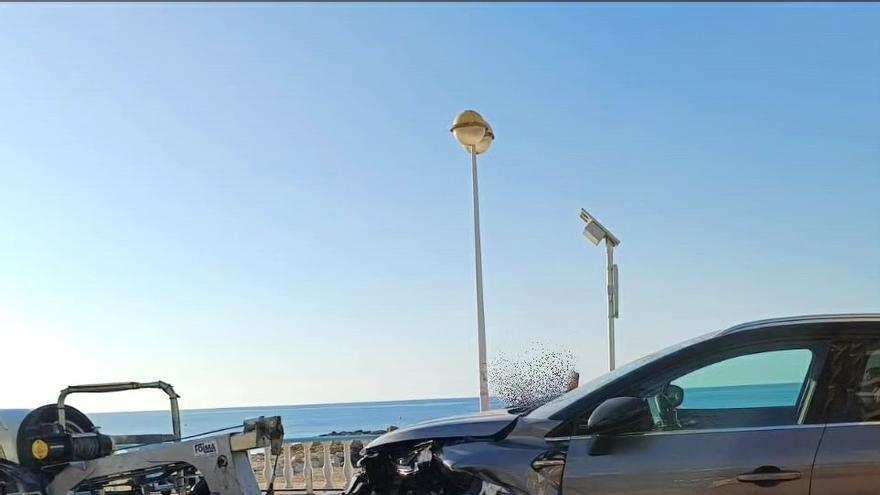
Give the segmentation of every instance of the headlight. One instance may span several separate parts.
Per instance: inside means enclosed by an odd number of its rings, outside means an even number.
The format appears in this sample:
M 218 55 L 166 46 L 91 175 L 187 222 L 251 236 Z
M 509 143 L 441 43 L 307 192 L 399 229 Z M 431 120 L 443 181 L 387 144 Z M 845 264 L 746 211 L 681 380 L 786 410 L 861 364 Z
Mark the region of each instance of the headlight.
M 397 472 L 402 476 L 407 476 L 419 471 L 421 467 L 429 465 L 433 459 L 433 453 L 431 449 L 431 442 L 427 442 L 417 445 L 403 457 L 398 458 L 394 461 Z

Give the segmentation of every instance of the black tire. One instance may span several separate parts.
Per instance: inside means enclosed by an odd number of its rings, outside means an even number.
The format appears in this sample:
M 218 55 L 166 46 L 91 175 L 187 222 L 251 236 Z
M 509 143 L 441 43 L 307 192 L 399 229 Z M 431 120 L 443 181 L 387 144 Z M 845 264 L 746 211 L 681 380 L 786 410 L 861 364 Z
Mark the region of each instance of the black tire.
M 193 487 L 190 492 L 190 495 L 210 495 L 210 490 L 207 484 L 204 479 L 200 479 Z

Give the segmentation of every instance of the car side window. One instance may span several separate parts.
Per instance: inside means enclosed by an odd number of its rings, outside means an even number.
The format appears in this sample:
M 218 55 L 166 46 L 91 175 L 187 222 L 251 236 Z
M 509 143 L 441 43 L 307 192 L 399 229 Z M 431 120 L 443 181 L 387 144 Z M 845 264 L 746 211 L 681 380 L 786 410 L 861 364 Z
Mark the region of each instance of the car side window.
M 751 354 L 727 359 L 699 369 L 672 381 L 671 384 L 684 389 L 683 401 L 679 409 L 722 409 L 772 407 L 792 407 L 796 405 L 812 360 L 812 351 L 805 349 L 792 349 Z
M 864 340 L 860 341 L 838 342 L 833 346 L 828 375 L 835 377 L 829 387 L 827 402 L 829 406 L 828 422 L 834 423 L 847 422 L 867 422 L 880 421 L 880 341 Z
M 654 390 L 644 395 L 652 414 L 655 430 L 686 430 L 776 426 L 798 423 L 800 399 L 809 379 L 815 353 L 807 347 L 750 353 L 726 358 L 654 385 Z

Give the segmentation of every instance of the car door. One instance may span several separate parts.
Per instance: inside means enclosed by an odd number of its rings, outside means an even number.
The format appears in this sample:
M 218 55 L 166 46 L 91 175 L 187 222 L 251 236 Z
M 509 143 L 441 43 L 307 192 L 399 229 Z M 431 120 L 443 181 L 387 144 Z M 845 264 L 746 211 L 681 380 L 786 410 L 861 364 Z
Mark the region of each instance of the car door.
M 733 350 L 718 350 L 694 360 L 695 365 L 671 364 L 674 370 L 645 380 L 621 395 L 644 397 L 652 407 L 654 426 L 641 431 L 603 437 L 575 436 L 570 441 L 563 479 L 563 495 L 644 494 L 726 494 L 809 495 L 813 460 L 823 433 L 823 425 L 804 423 L 826 354 L 826 344 L 822 342 L 778 343 L 770 345 L 752 345 Z
M 812 494 L 817 495 L 857 495 L 876 494 L 880 485 L 880 339 L 850 338 L 835 342 L 830 353 L 828 378 L 830 383 L 826 397 L 820 397 L 827 406 L 827 428 L 816 457 L 814 469 Z

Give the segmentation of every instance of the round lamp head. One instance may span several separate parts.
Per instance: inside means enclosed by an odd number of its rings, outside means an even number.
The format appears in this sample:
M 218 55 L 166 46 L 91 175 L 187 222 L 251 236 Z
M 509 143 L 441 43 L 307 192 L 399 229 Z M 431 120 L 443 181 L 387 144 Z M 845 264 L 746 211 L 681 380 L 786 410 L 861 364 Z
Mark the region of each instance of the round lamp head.
M 474 147 L 474 152 L 479 155 L 486 152 L 490 147 L 495 137 L 491 127 L 487 124 L 486 132 L 481 140 Z M 464 146 L 466 151 L 470 152 L 471 150 L 468 146 Z
M 488 125 L 478 112 L 471 110 L 465 110 L 457 116 L 452 126 L 451 131 L 459 142 L 466 147 L 478 145 L 485 135 Z

